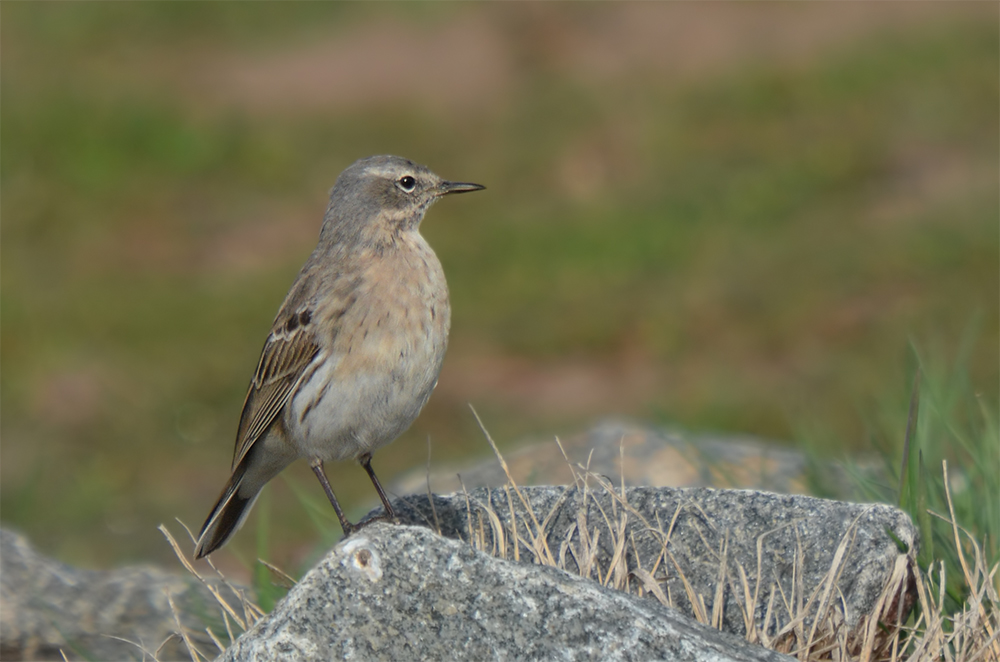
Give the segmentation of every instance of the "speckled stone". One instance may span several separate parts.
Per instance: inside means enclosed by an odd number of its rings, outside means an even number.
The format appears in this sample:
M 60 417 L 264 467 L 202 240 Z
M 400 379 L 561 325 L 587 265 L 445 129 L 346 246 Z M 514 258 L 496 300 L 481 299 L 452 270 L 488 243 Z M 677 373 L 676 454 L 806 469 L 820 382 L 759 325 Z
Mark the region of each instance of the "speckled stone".
M 222 660 L 599 660 L 774 661 L 792 659 L 701 625 L 660 604 L 610 589 L 551 567 L 514 563 L 477 552 L 464 543 L 439 537 L 425 528 L 375 523 L 338 545 L 290 591 L 277 607 L 224 653 Z
M 835 585 L 836 610 L 856 635 L 869 623 L 884 591 L 891 596 L 874 617 L 893 623 L 900 608 L 905 618 L 915 598 L 909 573 L 915 558 L 918 534 L 909 517 L 896 508 L 880 504 L 856 504 L 808 497 L 742 490 L 719 490 L 708 488 L 627 488 L 624 508 L 618 488 L 614 499 L 605 487 L 520 487 L 520 496 L 504 489 L 481 489 L 433 498 L 433 509 L 425 494 L 397 499 L 395 506 L 400 522 L 428 526 L 448 537 L 469 541 L 479 537 L 481 548 L 502 554 L 486 506 L 495 513 L 504 531 L 504 557 L 514 558 L 512 520 L 517 522 L 518 557 L 530 561 L 535 556 L 527 542 L 538 534 L 534 521 L 545 522 L 547 547 L 565 561 L 565 569 L 578 573 L 585 543 L 580 533 L 585 528 L 591 545 L 596 539 L 596 563 L 587 576 L 596 579 L 607 577 L 615 549 L 621 513 L 626 515 L 624 554 L 629 571 L 648 568 L 665 596 L 687 615 L 696 613 L 687 586 L 710 615 L 718 594 L 722 597 L 723 630 L 742 635 L 747 632 L 742 605 L 754 603 L 753 619 L 772 636 L 792 619 L 787 603 L 809 605 L 810 596 L 818 597 L 806 610 L 805 626 L 810 627 L 838 548 L 844 546 Z M 634 577 L 626 578 L 632 591 L 643 585 Z M 741 570 L 745 574 L 751 600 L 745 597 Z M 890 532 L 909 550 L 902 552 Z M 722 592 L 717 593 L 723 566 Z M 522 500 L 531 506 L 532 518 Z

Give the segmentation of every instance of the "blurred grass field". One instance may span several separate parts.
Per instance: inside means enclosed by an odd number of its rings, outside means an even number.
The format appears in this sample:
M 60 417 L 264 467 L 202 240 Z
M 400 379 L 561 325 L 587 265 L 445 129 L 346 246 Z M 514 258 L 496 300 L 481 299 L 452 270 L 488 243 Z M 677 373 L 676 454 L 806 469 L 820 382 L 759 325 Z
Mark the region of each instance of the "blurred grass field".
M 997 5 L 984 3 L 502 5 L 277 3 L 3 3 L 0 90 L 0 229 L 2 233 L 0 517 L 62 560 L 96 566 L 173 556 L 154 527 L 177 516 L 197 527 L 227 477 L 236 423 L 247 384 L 274 312 L 316 237 L 328 190 L 343 167 L 369 153 L 397 153 L 427 164 L 445 177 L 485 183 L 487 192 L 434 207 L 422 228 L 445 267 L 452 293 L 453 337 L 437 392 L 411 431 L 373 461 L 383 479 L 425 462 L 429 436 L 435 463 L 488 452 L 465 404 L 473 402 L 498 441 L 575 431 L 606 415 L 625 415 L 701 429 L 732 430 L 792 441 L 805 429 L 822 431 L 832 455 L 869 451 L 864 411 L 877 401 L 905 407 L 907 345 L 912 338 L 948 357 L 968 335 L 970 378 L 984 398 L 998 398 L 1000 331 L 1000 36 Z M 302 558 L 317 537 L 288 484 L 278 479 L 267 496 L 277 563 Z M 329 471 L 335 488 L 358 513 L 374 499 L 364 471 L 346 463 Z M 254 559 L 253 521 L 230 547 Z M 287 472 L 307 490 L 319 489 L 302 465 Z

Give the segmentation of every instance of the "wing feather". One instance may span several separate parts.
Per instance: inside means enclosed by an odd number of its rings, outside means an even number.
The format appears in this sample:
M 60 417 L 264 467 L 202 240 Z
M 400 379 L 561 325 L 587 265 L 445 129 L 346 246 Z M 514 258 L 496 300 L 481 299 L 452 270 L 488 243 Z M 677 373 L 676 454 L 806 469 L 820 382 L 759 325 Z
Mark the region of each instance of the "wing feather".
M 314 338 L 311 325 L 303 325 L 290 332 L 279 326 L 268 338 L 263 349 L 255 375 L 250 385 L 241 416 L 234 455 L 233 468 L 237 466 L 257 440 L 261 437 L 280 415 L 290 396 L 295 385 L 320 350 Z

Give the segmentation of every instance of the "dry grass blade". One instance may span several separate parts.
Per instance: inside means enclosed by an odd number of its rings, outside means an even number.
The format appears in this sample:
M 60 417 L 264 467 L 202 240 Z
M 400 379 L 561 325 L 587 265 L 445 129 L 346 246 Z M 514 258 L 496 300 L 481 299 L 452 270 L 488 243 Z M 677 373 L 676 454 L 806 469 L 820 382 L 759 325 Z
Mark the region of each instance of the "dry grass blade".
M 101 635 L 106 638 L 122 642 L 133 646 L 142 652 L 144 661 L 148 657 L 152 659 L 155 662 L 159 662 L 156 654 L 163 648 L 161 647 L 174 638 L 174 634 L 171 634 L 157 650 L 156 652 L 150 652 L 140 643 L 122 637 L 111 635 Z M 65 653 L 60 648 L 60 653 L 65 661 L 66 658 Z
M 599 549 L 598 545 L 600 536 L 600 530 L 595 528 L 593 537 L 586 527 L 586 523 L 584 520 L 582 524 L 578 521 L 577 528 L 580 533 L 580 552 L 582 560 L 578 558 L 578 565 L 582 577 L 591 578 L 595 568 L 600 572 L 599 566 L 597 562 L 597 556 Z
M 987 655 L 993 652 L 991 649 L 997 645 L 1000 634 L 1000 630 L 994 632 L 985 643 L 985 645 L 976 652 L 971 655 L 966 662 L 979 662 L 979 660 L 985 660 Z M 991 655 L 990 660 L 995 660 L 1000 659 Z
M 796 527 L 794 531 L 796 539 L 796 562 L 793 568 L 793 574 L 792 587 L 795 604 L 794 610 L 788 613 L 798 615 L 792 620 L 796 624 L 795 629 L 796 641 L 800 642 L 803 641 L 803 636 L 802 625 L 807 612 L 802 603 L 805 593 L 805 588 L 803 582 L 803 574 L 805 566 L 805 552 L 802 544 L 800 530 Z M 809 603 L 815 596 L 815 591 L 810 597 Z
M 943 481 L 957 553 L 965 577 L 966 585 L 972 587 L 976 585 L 966 559 L 952 500 L 946 460 L 942 460 Z M 1000 642 L 997 642 L 997 633 L 992 626 L 981 601 L 977 606 L 985 628 L 989 634 L 994 657 L 1000 661 Z M 976 548 L 978 558 L 978 546 L 972 536 L 965 532 Z
M 627 524 L 627 517 L 623 514 L 618 521 L 615 529 L 611 529 L 613 536 L 613 554 L 606 573 L 602 583 L 605 586 L 611 586 L 619 589 L 623 588 L 627 571 L 625 567 L 625 551 L 627 540 L 626 534 Z M 614 574 L 614 583 L 610 584 L 612 576 Z
M 761 643 L 767 648 L 776 649 L 775 643 L 768 634 L 772 618 L 774 614 L 774 606 L 778 592 L 772 584 L 769 594 L 768 605 L 765 613 L 765 617 L 762 625 L 758 631 Z M 762 581 L 758 578 L 758 582 Z
M 742 564 L 737 564 L 737 569 L 739 574 L 744 600 L 739 603 L 745 631 L 747 634 L 747 640 L 751 643 L 757 643 L 759 637 L 758 636 L 754 615 L 755 613 L 756 599 L 752 602 L 747 603 L 747 598 L 750 594 L 749 584 L 746 572 Z
M 569 490 L 563 491 L 563 493 L 548 512 L 540 525 L 541 531 L 548 531 L 553 518 L 556 516 L 562 507 L 569 498 L 571 494 Z
M 851 524 L 847 532 L 843 535 L 836 551 L 832 562 L 822 583 L 823 591 L 806 645 L 807 650 L 813 647 L 816 641 L 816 634 L 821 622 L 822 617 L 828 613 L 833 590 L 835 590 L 843 568 L 843 564 L 855 540 L 857 524 L 863 515 L 859 515 Z M 810 605 L 807 604 L 805 608 L 807 612 Z
M 675 569 L 685 588 L 686 594 L 696 618 L 699 622 L 708 625 L 709 621 L 707 616 L 701 596 L 696 593 L 674 556 L 668 549 L 666 552 L 672 562 Z
M 441 528 L 435 504 L 430 480 L 431 472 L 431 439 L 428 434 L 427 441 L 428 451 L 426 467 L 426 481 L 428 502 L 430 505 L 434 521 L 434 531 L 440 535 L 441 533 Z
M 206 627 L 205 630 L 207 634 L 217 648 L 220 652 L 220 653 L 225 651 L 226 647 L 216 636 L 209 627 Z
M 728 545 L 729 539 L 727 532 L 722 544 L 722 548 L 720 553 L 719 572 L 713 603 L 711 619 L 710 625 L 717 629 L 722 629 L 723 602 L 724 590 L 727 578 Z
M 968 586 L 973 586 L 972 574 L 967 563 L 964 552 L 958 525 L 951 496 L 950 485 L 947 468 L 947 460 L 942 460 L 943 481 L 950 517 L 949 523 L 952 525 L 954 538 L 959 560 Z
M 492 538 L 494 542 L 494 548 L 497 552 L 500 558 L 507 558 L 507 553 L 506 530 L 492 506 L 492 502 L 490 500 L 486 507 L 480 509 L 480 513 L 485 510 L 492 532 Z M 517 550 L 515 544 L 515 560 L 517 560 Z M 483 535 L 485 538 L 485 530 L 483 530 Z M 491 498 L 489 494 L 487 498 Z
M 786 614 L 798 614 L 798 618 L 794 618 L 777 631 L 773 639 L 777 642 L 787 638 L 791 633 L 797 640 L 802 641 L 802 634 L 799 629 L 804 618 L 804 614 L 793 605 L 795 595 L 790 596 L 786 594 L 784 584 L 776 576 L 771 586 L 771 597 L 775 600 L 779 597 Z M 791 590 L 796 593 L 798 585 L 797 580 L 800 563 L 800 556 L 797 556 L 792 568 L 792 583 Z
M 293 587 L 296 583 L 295 579 L 286 573 L 280 568 L 258 557 L 257 562 L 265 567 L 278 578 L 284 588 L 289 589 Z
M 252 626 L 258 619 L 266 614 L 257 604 L 250 601 L 247 597 L 246 591 L 238 588 L 231 584 L 225 576 L 214 564 L 211 557 L 206 557 L 205 561 L 213 571 L 223 585 L 229 589 L 232 593 L 238 597 L 245 616 L 245 620 L 248 626 Z M 196 542 L 196 538 L 191 531 L 183 521 L 175 519 L 185 530 L 192 542 Z
M 198 579 L 212 594 L 222 609 L 229 614 L 244 631 L 248 629 L 246 620 L 238 615 L 232 608 L 227 601 L 223 599 L 217 588 L 204 579 L 197 571 L 180 549 L 177 543 L 165 526 L 161 524 L 158 528 L 168 541 L 178 558 L 184 566 L 187 571 Z
M 230 584 L 223 574 L 208 560 L 209 565 L 219 578 L 218 584 L 210 582 L 203 577 L 194 567 L 180 549 L 178 544 L 169 531 L 161 524 L 159 529 L 171 546 L 175 554 L 187 571 L 196 578 L 211 594 L 219 607 L 223 622 L 230 641 L 235 641 L 236 636 L 232 628 L 231 620 L 241 631 L 246 632 L 258 620 L 264 615 L 263 610 L 247 598 L 245 591 Z M 219 584 L 228 589 L 233 595 L 238 597 L 243 615 L 238 614 L 231 604 L 222 595 L 219 590 Z M 211 639 L 221 650 L 225 650 L 214 634 L 210 634 Z M 193 541 L 194 539 L 190 531 L 183 522 L 178 521 Z M 186 646 L 189 639 L 186 633 L 182 632 Z
M 667 606 L 673 606 L 663 592 L 655 578 L 646 570 L 639 568 L 632 572 L 633 575 L 639 578 L 643 585 L 644 589 L 653 594 L 662 605 Z
M 481 430 L 486 438 L 499 462 L 508 480 L 510 488 L 513 488 L 525 509 L 531 517 L 536 527 L 538 527 L 538 522 L 535 517 L 529 500 L 525 499 L 514 480 L 507 464 L 491 436 L 479 416 L 474 407 L 470 404 L 469 406 Z
M 573 464 L 569 458 L 558 436 L 556 436 L 555 441 L 561 453 L 569 468 L 574 481 L 574 485 L 578 488 L 580 487 L 581 480 L 580 476 L 573 466 Z
M 199 658 L 207 660 L 207 656 L 197 649 L 187 632 L 187 628 L 185 628 L 181 622 L 179 614 L 173 601 L 172 596 L 168 593 L 167 598 L 168 604 L 178 629 L 178 632 L 182 638 L 187 648 L 193 662 L 199 662 Z
M 661 525 L 652 532 L 659 533 L 662 537 L 662 543 L 660 551 L 655 560 L 650 573 L 655 573 L 659 566 L 660 562 L 666 558 L 665 554 L 671 539 L 672 534 L 675 529 L 678 520 L 682 510 L 682 505 L 678 504 L 671 519 L 670 524 L 665 533 Z
M 577 529 L 575 521 L 569 525 L 560 545 L 558 563 L 557 567 L 561 569 L 567 569 L 567 552 L 572 553 L 571 544 L 573 536 Z
M 491 436 L 474 408 L 471 404 L 469 406 L 480 428 L 501 465 L 508 482 L 504 489 L 513 489 L 525 510 L 531 519 L 532 527 L 524 527 L 531 539 L 529 546 L 539 554 L 543 555 L 550 566 L 555 563 L 555 558 L 548 546 L 547 539 L 529 500 L 524 497 L 512 475 L 507 464 Z M 517 560 L 519 554 L 517 545 L 518 539 L 516 523 L 514 518 L 513 504 L 510 504 L 512 519 L 515 525 L 513 533 L 513 540 L 515 544 L 515 559 Z
M 167 644 L 176 639 L 178 639 L 181 637 L 175 632 L 171 632 L 164 640 L 157 649 L 152 655 L 154 661 L 157 661 L 160 653 Z M 223 647 L 218 650 L 222 651 Z
M 504 491 L 510 516 L 510 537 L 513 542 L 513 556 L 515 561 L 520 561 L 520 543 L 518 533 L 518 522 L 517 515 L 510 492 L 510 485 L 504 485 Z M 499 519 L 497 521 L 499 527 Z
M 744 616 L 745 630 L 749 641 L 754 642 L 758 641 L 766 646 L 768 639 L 767 631 L 773 611 L 775 592 L 771 590 L 768 607 L 762 627 L 758 628 L 754 622 L 754 616 L 760 596 L 760 592 L 763 581 L 763 563 L 764 557 L 763 546 L 765 538 L 789 526 L 793 526 L 795 522 L 790 522 L 757 536 L 755 541 L 756 555 L 756 567 L 755 584 L 752 599 L 750 595 L 749 585 L 745 570 L 742 565 L 738 565 L 743 589 L 743 600 L 740 605 Z
M 475 540 L 470 499 L 468 491 L 460 474 L 457 475 L 460 483 L 465 500 L 466 506 L 466 513 L 467 517 L 466 521 L 467 525 L 468 540 L 471 542 Z M 482 549 L 482 544 L 474 545 L 478 549 Z
M 862 643 L 859 658 L 860 662 L 868 662 L 872 659 L 879 637 L 879 627 L 880 621 L 885 615 L 891 601 L 900 599 L 911 571 L 912 559 L 908 556 L 901 556 L 896 559 L 890 578 L 865 623 L 862 639 Z M 893 637 L 893 649 L 897 647 L 898 641 L 900 610 L 896 610 L 897 621 L 895 625 Z

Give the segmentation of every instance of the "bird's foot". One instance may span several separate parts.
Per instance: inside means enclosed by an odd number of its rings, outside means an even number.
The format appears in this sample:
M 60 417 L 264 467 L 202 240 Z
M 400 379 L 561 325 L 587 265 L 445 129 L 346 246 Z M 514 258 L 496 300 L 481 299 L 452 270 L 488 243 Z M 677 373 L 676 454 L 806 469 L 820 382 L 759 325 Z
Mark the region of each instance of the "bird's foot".
M 349 537 L 361 529 L 375 522 L 385 522 L 393 524 L 400 524 L 397 517 L 386 514 L 381 515 L 377 515 L 361 521 L 356 524 L 350 524 L 344 528 L 345 537 Z

